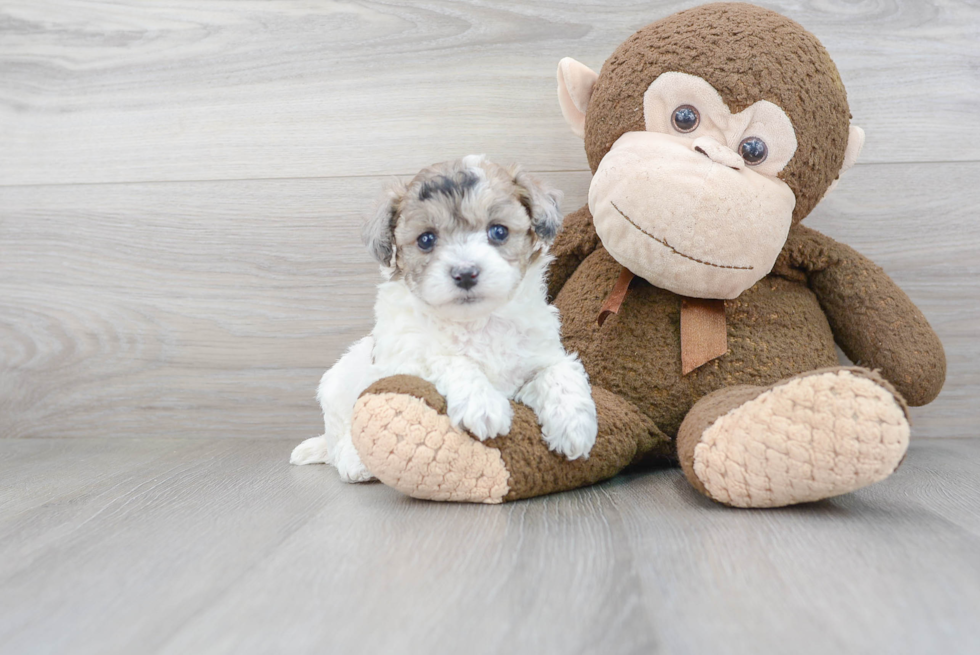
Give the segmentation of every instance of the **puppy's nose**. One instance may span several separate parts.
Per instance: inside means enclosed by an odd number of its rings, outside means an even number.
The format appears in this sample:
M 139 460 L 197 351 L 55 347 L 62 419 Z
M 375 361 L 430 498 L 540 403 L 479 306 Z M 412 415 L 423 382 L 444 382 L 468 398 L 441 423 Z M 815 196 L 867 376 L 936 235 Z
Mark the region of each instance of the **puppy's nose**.
M 455 267 L 451 269 L 450 273 L 457 286 L 465 290 L 469 290 L 476 285 L 480 269 L 474 266 L 467 266 L 463 267 Z

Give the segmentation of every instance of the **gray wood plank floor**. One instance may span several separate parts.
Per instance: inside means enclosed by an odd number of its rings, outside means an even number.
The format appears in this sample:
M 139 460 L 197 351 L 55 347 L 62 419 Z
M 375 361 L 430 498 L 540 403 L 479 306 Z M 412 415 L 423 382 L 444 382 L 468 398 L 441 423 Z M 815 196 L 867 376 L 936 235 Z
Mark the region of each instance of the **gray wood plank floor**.
M 818 504 L 773 511 L 739 511 L 712 504 L 691 489 L 676 470 L 627 475 L 590 489 L 501 506 L 463 506 L 414 501 L 378 484 L 346 486 L 327 467 L 288 467 L 288 445 L 276 440 L 134 439 L 0 439 L 0 654 L 263 653 L 977 653 L 980 645 L 980 439 L 934 439 L 915 442 L 901 470 L 879 486 Z
M 326 467 L 288 467 L 290 447 L 323 428 L 313 396 L 318 378 L 349 343 L 369 330 L 377 270 L 358 243 L 359 224 L 387 177 L 409 175 L 424 165 L 474 152 L 523 165 L 565 191 L 568 211 L 584 204 L 590 178 L 582 147 L 562 122 L 555 97 L 555 66 L 569 55 L 596 69 L 634 29 L 698 1 L 589 3 L 533 0 L 344 1 L 104 0 L 6 0 L 0 4 L 0 654 L 267 653 L 980 653 L 980 411 L 980 139 L 980 5 L 969 0 L 776 0 L 759 2 L 799 21 L 823 41 L 839 66 L 855 120 L 869 135 L 862 158 L 806 222 L 870 255 L 905 288 L 940 333 L 949 359 L 948 383 L 936 403 L 913 411 L 915 440 L 905 465 L 885 483 L 832 501 L 778 511 L 737 511 L 714 505 L 693 492 L 676 470 L 627 475 L 593 488 L 497 508 L 412 502 L 379 485 L 345 486 Z

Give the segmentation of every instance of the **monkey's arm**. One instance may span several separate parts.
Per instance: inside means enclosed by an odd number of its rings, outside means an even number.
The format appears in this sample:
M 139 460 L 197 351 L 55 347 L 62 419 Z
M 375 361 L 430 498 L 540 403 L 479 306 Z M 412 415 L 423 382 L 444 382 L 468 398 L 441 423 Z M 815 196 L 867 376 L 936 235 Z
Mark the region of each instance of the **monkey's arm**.
M 896 387 L 910 405 L 919 406 L 931 402 L 939 393 L 945 380 L 946 360 L 941 342 L 920 310 L 881 268 L 853 249 L 809 228 L 798 225 L 792 229 L 776 267 L 788 266 L 803 273 L 827 316 L 836 341 L 846 355 L 856 364 L 881 371 L 882 375 Z
M 599 246 L 599 239 L 596 233 L 590 211 L 587 205 L 565 216 L 562 227 L 549 250 L 555 259 L 549 268 L 548 291 L 549 300 L 552 301 L 583 260 Z

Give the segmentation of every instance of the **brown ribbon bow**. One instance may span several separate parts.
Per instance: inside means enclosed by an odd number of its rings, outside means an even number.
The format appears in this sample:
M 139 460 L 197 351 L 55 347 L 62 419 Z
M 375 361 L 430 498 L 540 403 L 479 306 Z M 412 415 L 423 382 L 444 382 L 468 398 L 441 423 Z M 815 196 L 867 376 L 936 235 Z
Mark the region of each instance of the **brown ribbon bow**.
M 682 297 L 680 321 L 682 374 L 686 375 L 706 363 L 727 353 L 727 332 L 724 300 Z M 611 314 L 617 314 L 625 298 L 635 275 L 624 266 L 610 294 L 602 306 L 596 322 L 601 327 Z

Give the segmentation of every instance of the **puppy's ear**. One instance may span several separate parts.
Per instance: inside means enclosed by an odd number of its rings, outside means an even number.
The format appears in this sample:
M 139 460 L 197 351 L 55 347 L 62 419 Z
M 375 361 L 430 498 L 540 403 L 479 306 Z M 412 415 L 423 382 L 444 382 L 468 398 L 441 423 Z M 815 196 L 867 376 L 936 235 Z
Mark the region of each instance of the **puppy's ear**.
M 560 209 L 560 204 L 563 196 L 562 192 L 547 185 L 533 178 L 520 168 L 516 168 L 513 172 L 515 183 L 517 187 L 518 198 L 529 214 L 534 232 L 541 241 L 548 245 L 552 243 L 562 224 L 563 215 Z
M 394 241 L 394 230 L 397 216 L 408 187 L 403 183 L 397 182 L 391 184 L 385 191 L 378 203 L 374 214 L 367 220 L 362 229 L 362 239 L 372 256 L 383 266 L 390 267 L 394 265 L 395 246 Z

